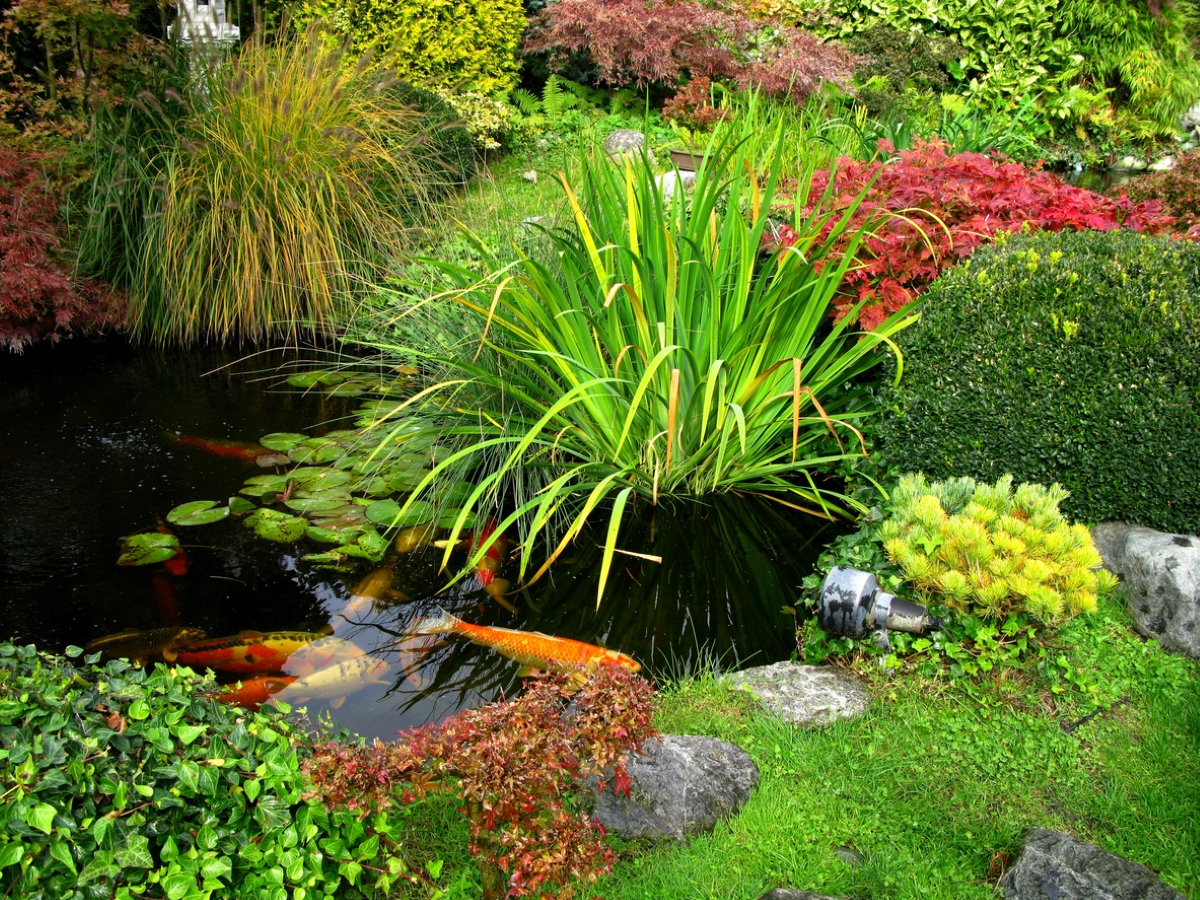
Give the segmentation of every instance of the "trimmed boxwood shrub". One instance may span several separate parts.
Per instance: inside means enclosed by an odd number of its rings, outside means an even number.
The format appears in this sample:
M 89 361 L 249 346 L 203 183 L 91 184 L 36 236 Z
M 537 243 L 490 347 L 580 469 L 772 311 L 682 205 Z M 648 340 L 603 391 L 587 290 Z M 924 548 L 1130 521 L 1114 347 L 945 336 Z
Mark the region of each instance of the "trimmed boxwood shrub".
M 1200 245 L 1124 232 L 1069 232 L 1012 237 L 981 251 L 937 280 L 924 300 L 921 323 L 899 335 L 905 366 L 900 387 L 884 391 L 890 412 L 877 427 L 887 457 L 902 470 L 923 472 L 936 479 L 967 475 L 989 482 L 1008 472 L 1019 481 L 1063 484 L 1072 494 L 1062 505 L 1068 517 L 1087 522 L 1113 519 L 1176 532 L 1200 533 Z

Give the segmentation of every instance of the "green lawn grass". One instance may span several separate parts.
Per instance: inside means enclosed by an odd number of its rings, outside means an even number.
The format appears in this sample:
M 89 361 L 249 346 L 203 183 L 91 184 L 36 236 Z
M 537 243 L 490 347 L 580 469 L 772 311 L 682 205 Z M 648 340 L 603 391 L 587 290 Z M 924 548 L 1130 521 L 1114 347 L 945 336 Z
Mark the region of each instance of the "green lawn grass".
M 760 769 L 761 783 L 741 813 L 683 847 L 613 840 L 621 858 L 612 875 L 578 895 L 610 898 L 755 898 L 771 887 L 785 885 L 839 897 L 878 900 L 991 898 L 995 875 L 1017 848 L 1022 829 L 1034 825 L 1066 831 L 1149 866 L 1188 897 L 1200 899 L 1200 665 L 1135 636 L 1123 611 L 1110 604 L 1087 622 L 1075 622 L 1059 636 L 1068 649 L 1053 652 L 1096 690 L 1087 704 L 1078 689 L 1036 674 L 1002 673 L 968 684 L 904 674 L 873 679 L 874 700 L 865 715 L 825 727 L 800 730 L 756 710 L 754 702 L 707 676 L 672 684 L 659 697 L 657 722 L 663 732 L 709 734 L 747 749 Z M 453 801 L 445 798 L 410 811 L 408 846 L 415 862 L 444 860 L 440 881 L 452 897 L 479 896 L 473 861 L 465 852 L 465 826 L 452 816 Z M 1062 728 L 1096 707 L 1104 711 L 1069 733 Z

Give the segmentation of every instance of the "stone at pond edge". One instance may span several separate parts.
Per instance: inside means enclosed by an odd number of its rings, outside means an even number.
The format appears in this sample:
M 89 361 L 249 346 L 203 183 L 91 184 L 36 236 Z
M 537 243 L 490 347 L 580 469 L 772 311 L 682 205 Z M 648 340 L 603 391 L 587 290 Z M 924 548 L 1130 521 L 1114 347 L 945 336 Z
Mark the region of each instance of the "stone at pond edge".
M 769 665 L 750 668 L 725 675 L 726 680 L 739 689 L 748 691 L 770 711 L 785 721 L 797 725 L 825 724 L 840 718 L 848 718 L 862 713 L 868 707 L 869 695 L 861 679 L 850 673 L 833 667 L 805 665 L 792 662 L 782 662 Z
M 1031 828 L 1026 832 L 1023 851 L 1002 880 L 1006 900 L 1184 900 L 1183 895 L 1166 885 L 1148 868 L 1069 835 L 1040 828 Z
M 746 752 L 731 744 L 711 737 L 688 735 L 664 735 L 661 740 L 651 739 L 642 746 L 642 755 L 633 756 L 626 767 L 632 782 L 628 798 L 613 793 L 611 787 L 598 796 L 592 815 L 606 828 L 627 838 L 645 837 L 655 841 L 667 839 L 686 841 L 690 836 L 711 830 L 721 818 L 737 813 L 746 802 L 759 779 L 758 770 Z
M 836 900 L 825 895 L 818 895 L 805 891 L 789 888 L 784 888 L 776 888 L 762 895 L 758 900 Z
M 1157 639 L 1165 648 L 1180 651 L 1193 658 L 1200 658 L 1200 537 L 1165 533 L 1142 527 L 1113 522 L 1104 522 L 1093 527 L 1092 536 L 1106 568 L 1120 576 L 1124 584 L 1130 612 L 1139 633 Z
M 617 129 L 608 135 L 603 142 L 602 149 L 605 154 L 612 159 L 619 160 L 626 154 L 631 154 L 635 157 L 639 157 L 646 145 L 646 139 L 643 132 L 631 129 Z M 647 152 L 648 158 L 653 161 L 653 152 Z

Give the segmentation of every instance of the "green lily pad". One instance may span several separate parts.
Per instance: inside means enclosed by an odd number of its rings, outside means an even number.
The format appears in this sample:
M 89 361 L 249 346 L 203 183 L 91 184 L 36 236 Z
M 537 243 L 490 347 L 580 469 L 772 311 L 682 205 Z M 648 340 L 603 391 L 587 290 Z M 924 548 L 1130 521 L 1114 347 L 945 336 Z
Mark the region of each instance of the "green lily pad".
M 328 442 L 317 446 L 305 444 L 295 447 L 288 452 L 289 458 L 294 462 L 302 464 L 314 463 L 319 464 L 331 462 L 345 455 L 346 451 L 335 442 Z
M 366 550 L 381 557 L 390 545 L 390 541 L 383 537 L 370 525 L 365 525 L 362 533 L 358 538 L 356 544 Z
M 306 537 L 317 542 L 341 545 L 354 542 L 361 533 L 361 528 L 353 526 L 334 528 L 327 528 L 310 525 L 306 531 Z
M 298 483 L 302 484 L 304 489 L 308 491 L 326 490 L 336 488 L 344 488 L 352 479 L 351 473 L 328 467 L 298 467 L 289 473 L 292 479 Z
M 394 527 L 406 527 L 430 521 L 435 517 L 435 511 L 432 505 L 423 501 L 416 501 L 401 515 L 402 506 L 396 500 L 381 500 L 370 504 L 366 509 L 366 516 L 370 521 L 389 528 Z
M 444 529 L 449 529 L 454 527 L 457 522 L 462 510 L 455 508 L 443 510 L 436 521 L 437 527 Z M 478 517 L 476 513 L 472 511 L 467 513 L 461 527 L 464 528 L 472 528 L 476 524 Z
M 307 435 L 296 433 L 272 433 L 261 438 L 259 443 L 266 448 L 279 452 L 286 453 L 308 439 Z
M 229 498 L 228 505 L 231 515 L 240 515 L 254 511 L 258 507 L 241 497 L 236 496 Z
M 366 391 L 366 388 L 358 382 L 349 381 L 327 388 L 325 393 L 330 396 L 356 396 Z
M 362 456 L 350 455 L 349 453 L 332 462 L 332 464 L 335 468 L 343 470 L 352 470 L 364 460 Z
M 326 513 L 344 506 L 350 501 L 350 494 L 340 491 L 328 491 L 326 492 L 316 492 L 303 496 L 297 495 L 284 501 L 285 505 L 296 512 L 307 513 Z
M 117 563 L 124 566 L 134 566 L 147 565 L 165 561 L 175 556 L 179 546 L 179 540 L 175 535 L 156 532 L 147 532 L 133 535 L 126 539 L 122 547 L 122 552 L 118 558 Z
M 441 501 L 451 504 L 461 504 L 467 501 L 476 488 L 471 482 L 459 480 L 438 488 L 438 496 Z
M 269 540 L 288 543 L 298 540 L 305 535 L 308 523 L 305 518 L 298 516 L 291 516 L 276 510 L 261 508 L 245 519 L 245 525 L 254 529 L 256 535 Z
M 361 437 L 361 432 L 355 429 L 338 429 L 340 430 L 330 431 L 323 436 L 325 439 L 340 442 L 352 441 Z
M 318 384 L 325 373 L 318 371 L 309 371 L 294 374 L 287 379 L 287 384 L 298 387 L 304 388 L 308 388 Z
M 239 493 L 260 498 L 268 494 L 280 493 L 286 490 L 289 477 L 288 475 L 261 475 L 249 478 L 245 483 L 244 487 L 240 489 Z
M 344 565 L 347 559 L 347 555 L 339 550 L 328 551 L 305 554 L 302 558 L 306 561 L 316 564 L 314 568 L 338 571 L 349 571 L 350 567 Z
M 367 497 L 381 497 L 393 493 L 393 489 L 389 487 L 385 479 L 378 477 L 360 479 L 347 488 L 355 493 L 363 494 Z
M 218 521 L 226 517 L 231 513 L 228 506 L 217 507 L 217 501 L 193 501 L 173 508 L 166 516 L 168 522 L 175 525 L 186 526 L 196 526 Z

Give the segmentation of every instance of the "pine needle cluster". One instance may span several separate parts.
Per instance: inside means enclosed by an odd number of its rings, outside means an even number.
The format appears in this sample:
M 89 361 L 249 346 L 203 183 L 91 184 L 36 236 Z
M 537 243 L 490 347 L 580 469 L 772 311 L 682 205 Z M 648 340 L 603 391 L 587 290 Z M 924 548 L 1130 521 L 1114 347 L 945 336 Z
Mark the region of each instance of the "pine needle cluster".
M 1058 510 L 1068 492 L 1056 483 L 1049 487 L 1026 483 L 1014 488 L 1011 474 L 990 485 L 964 477 L 930 484 L 922 474 L 904 476 L 891 498 L 891 513 L 879 529 L 889 558 L 901 567 L 905 576 L 920 592 L 958 612 L 995 619 L 1023 611 L 1046 623 L 1096 611 L 1098 596 L 1116 587 L 1116 577 L 1101 567 L 1101 558 L 1085 525 L 1071 525 Z

